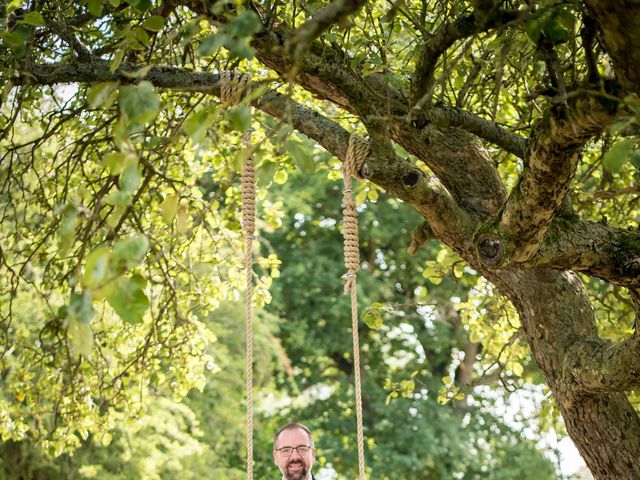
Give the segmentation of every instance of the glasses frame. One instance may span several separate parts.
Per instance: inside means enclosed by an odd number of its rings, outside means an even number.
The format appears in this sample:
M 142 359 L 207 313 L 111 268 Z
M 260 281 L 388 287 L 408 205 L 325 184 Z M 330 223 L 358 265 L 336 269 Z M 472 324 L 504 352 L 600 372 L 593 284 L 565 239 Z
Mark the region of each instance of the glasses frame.
M 294 449 L 298 455 L 301 456 L 308 454 L 314 447 L 309 445 L 297 445 L 299 446 L 291 447 L 284 447 L 275 450 L 278 454 L 284 457 L 290 457 L 293 453 Z M 302 453 L 298 450 L 301 448 L 305 448 L 309 450 L 308 451 L 304 453 Z M 286 449 L 291 449 L 291 453 L 290 451 L 288 455 L 282 451 Z

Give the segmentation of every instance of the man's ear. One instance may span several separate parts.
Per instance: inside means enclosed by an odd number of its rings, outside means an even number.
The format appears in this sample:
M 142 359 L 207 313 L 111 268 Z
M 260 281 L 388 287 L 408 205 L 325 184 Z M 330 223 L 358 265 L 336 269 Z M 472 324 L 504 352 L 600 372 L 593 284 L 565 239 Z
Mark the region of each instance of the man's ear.
M 274 463 L 277 467 L 278 465 L 276 457 L 277 454 L 275 450 L 273 452 L 273 457 Z

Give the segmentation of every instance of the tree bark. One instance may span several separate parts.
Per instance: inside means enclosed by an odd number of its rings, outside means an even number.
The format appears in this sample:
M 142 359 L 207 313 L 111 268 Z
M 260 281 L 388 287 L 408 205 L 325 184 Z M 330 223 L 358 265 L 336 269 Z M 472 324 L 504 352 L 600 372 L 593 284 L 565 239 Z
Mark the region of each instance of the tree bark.
M 582 387 L 565 367 L 571 363 L 570 353 L 574 347 L 588 349 L 591 342 L 602 342 L 597 337 L 594 314 L 582 283 L 574 273 L 535 269 L 528 271 L 516 271 L 491 275 L 491 280 L 508 296 L 519 311 L 524 332 L 533 354 L 551 388 L 565 422 L 567 431 L 596 479 L 601 480 L 631 480 L 640 478 L 640 420 L 635 410 L 623 392 L 596 394 L 584 393 Z

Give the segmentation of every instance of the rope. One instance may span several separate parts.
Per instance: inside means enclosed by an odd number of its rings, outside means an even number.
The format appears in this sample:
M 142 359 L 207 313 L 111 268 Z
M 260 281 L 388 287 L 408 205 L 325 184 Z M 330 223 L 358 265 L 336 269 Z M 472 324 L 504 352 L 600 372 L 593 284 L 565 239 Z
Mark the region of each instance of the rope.
M 255 238 L 256 194 L 256 179 L 255 168 L 250 155 L 245 161 L 241 179 L 242 217 L 242 226 L 245 237 L 245 254 L 246 302 L 245 306 L 246 314 L 245 330 L 246 340 L 246 401 L 247 405 L 246 426 L 247 456 L 246 462 L 247 480 L 253 480 L 253 468 L 254 464 L 253 455 L 253 272 L 252 245 Z M 246 90 L 251 76 L 238 74 L 237 72 L 223 71 L 220 75 L 220 92 L 221 100 L 226 104 L 237 103 Z M 251 128 L 243 136 L 242 143 L 245 148 L 251 148 Z
M 248 74 L 241 74 L 235 71 L 232 72 L 227 70 L 220 72 L 220 97 L 223 103 L 228 104 L 233 104 L 239 102 L 243 94 L 248 91 L 248 86 L 251 80 L 251 76 Z
M 251 156 L 245 162 L 241 178 L 242 202 L 242 222 L 245 235 L 245 263 L 246 285 L 246 322 L 245 326 L 246 340 L 246 376 L 247 408 L 246 432 L 247 446 L 247 480 L 253 480 L 253 347 L 253 292 L 252 245 L 255 238 L 255 215 L 256 205 L 255 196 L 256 192 L 255 169 Z M 243 143 L 247 149 L 250 145 L 251 129 L 244 134 Z
M 359 255 L 358 222 L 357 213 L 352 193 L 352 177 L 361 178 L 360 173 L 365 166 L 364 162 L 369 153 L 369 144 L 363 139 L 352 133 L 349 142 L 346 156 L 343 166 L 343 180 L 344 184 L 343 199 L 344 207 L 343 211 L 344 261 L 348 271 L 344 291 L 345 295 L 350 295 L 351 301 L 353 349 L 354 359 L 357 435 L 359 480 L 365 480 L 365 466 L 361 390 L 361 376 L 358 325 L 357 289 L 356 276 L 360 264 Z

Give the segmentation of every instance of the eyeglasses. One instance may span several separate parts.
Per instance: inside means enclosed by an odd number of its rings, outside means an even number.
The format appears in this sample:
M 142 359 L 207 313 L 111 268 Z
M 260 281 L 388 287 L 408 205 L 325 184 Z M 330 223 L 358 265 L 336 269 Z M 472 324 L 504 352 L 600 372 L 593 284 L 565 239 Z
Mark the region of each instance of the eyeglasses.
M 303 445 L 295 447 L 284 447 L 276 450 L 277 452 L 283 456 L 288 457 L 292 454 L 295 449 L 299 455 L 302 456 L 306 454 L 310 451 L 312 447 Z

